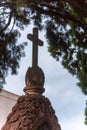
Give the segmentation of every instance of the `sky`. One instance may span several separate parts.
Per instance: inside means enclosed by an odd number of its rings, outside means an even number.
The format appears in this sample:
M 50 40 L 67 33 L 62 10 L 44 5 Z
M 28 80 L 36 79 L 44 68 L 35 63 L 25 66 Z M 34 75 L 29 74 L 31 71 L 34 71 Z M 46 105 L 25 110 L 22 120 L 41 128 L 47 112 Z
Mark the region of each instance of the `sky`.
M 39 67 L 41 67 L 45 75 L 45 81 L 44 88 L 45 86 L 45 91 L 44 95 L 50 100 L 53 107 L 56 113 L 56 115 L 57 117 L 62 130 L 87 130 L 87 126 L 84 123 L 84 118 L 85 102 L 87 97 L 84 95 L 82 93 L 79 87 L 77 85 L 76 87 L 77 79 L 70 74 L 69 74 L 67 70 L 63 68 L 60 62 L 58 62 L 50 56 L 50 54 L 47 49 L 48 49 L 47 41 L 46 41 L 45 37 L 44 32 L 39 32 L 39 38 L 44 41 L 44 45 L 43 47 L 39 47 L 39 51 L 38 62 Z M 28 41 L 28 45 L 25 47 L 25 51 L 26 55 L 25 57 L 21 59 L 20 64 L 20 68 L 18 71 L 18 75 L 14 76 L 12 76 L 9 72 L 9 76 L 7 76 L 6 81 L 6 85 L 4 85 L 4 89 L 13 93 L 20 95 L 24 95 L 23 89 L 25 86 L 25 74 L 29 66 L 30 67 L 31 67 L 32 61 L 32 42 L 28 40 L 27 39 L 27 34 L 32 33 L 32 26 L 28 26 L 23 32 L 22 30 L 22 36 L 19 40 L 19 42 L 24 41 Z

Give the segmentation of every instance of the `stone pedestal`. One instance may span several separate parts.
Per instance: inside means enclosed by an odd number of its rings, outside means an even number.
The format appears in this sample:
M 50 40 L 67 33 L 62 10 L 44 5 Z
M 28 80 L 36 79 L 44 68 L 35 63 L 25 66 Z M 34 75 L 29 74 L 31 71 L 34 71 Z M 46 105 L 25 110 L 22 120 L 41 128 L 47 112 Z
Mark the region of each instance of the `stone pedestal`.
M 52 107 L 50 101 L 46 98 L 45 97 L 45 96 L 40 95 L 36 95 L 30 94 L 32 95 L 27 95 L 19 97 L 19 98 L 16 105 L 13 107 L 12 111 L 9 115 L 7 119 L 7 122 L 6 123 L 1 130 L 61 130 L 60 128 L 60 124 L 59 126 L 57 118 L 55 115 L 55 112 Z

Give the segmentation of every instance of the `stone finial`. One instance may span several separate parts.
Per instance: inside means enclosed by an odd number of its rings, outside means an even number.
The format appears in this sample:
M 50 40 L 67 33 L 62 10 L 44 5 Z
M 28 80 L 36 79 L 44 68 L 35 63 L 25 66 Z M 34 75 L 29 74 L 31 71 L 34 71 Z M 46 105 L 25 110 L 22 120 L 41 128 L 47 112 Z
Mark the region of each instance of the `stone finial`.
M 24 89 L 25 93 L 26 93 L 29 94 L 27 93 L 32 94 L 42 94 L 43 93 L 45 89 L 43 88 L 44 84 L 44 80 L 45 80 L 44 74 L 41 68 L 37 66 L 38 67 L 29 67 L 26 73 L 25 79 L 26 87 Z
M 32 34 L 28 34 L 27 37 L 27 38 L 33 42 L 33 47 L 32 51 L 33 49 L 32 54 L 32 67 L 29 67 L 26 73 L 25 79 L 26 87 L 24 88 L 24 92 L 28 94 L 42 94 L 44 91 L 44 87 L 43 89 L 44 84 L 44 80 L 45 80 L 44 74 L 41 68 L 39 67 L 38 66 L 38 45 L 41 46 L 43 46 L 43 42 L 39 39 L 38 38 L 38 30 L 39 29 L 35 28 L 33 30 L 33 36 Z

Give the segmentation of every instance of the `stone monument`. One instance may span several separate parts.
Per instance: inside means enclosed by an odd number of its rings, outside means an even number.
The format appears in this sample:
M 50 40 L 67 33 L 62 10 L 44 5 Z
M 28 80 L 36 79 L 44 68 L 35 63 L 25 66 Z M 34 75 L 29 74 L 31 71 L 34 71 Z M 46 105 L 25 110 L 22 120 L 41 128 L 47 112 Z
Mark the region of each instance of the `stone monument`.
M 46 97 L 42 95 L 45 90 L 43 86 L 44 86 L 44 81 L 45 79 L 44 74 L 42 70 L 38 65 L 38 46 L 42 46 L 43 44 L 43 42 L 39 39 L 38 38 L 38 30 L 39 29 L 35 28 L 33 30 L 33 36 L 32 34 L 28 34 L 27 38 L 33 42 L 33 46 L 32 63 L 32 67 L 29 67 L 26 73 L 25 80 L 26 86 L 24 89 L 25 95 L 19 97 L 18 101 L 17 102 L 13 108 L 11 113 L 9 114 L 7 118 L 7 122 L 5 124 L 2 128 L 1 130 L 61 130 L 60 126 L 58 122 L 58 120 L 55 114 L 55 112 L 52 107 L 50 101 Z

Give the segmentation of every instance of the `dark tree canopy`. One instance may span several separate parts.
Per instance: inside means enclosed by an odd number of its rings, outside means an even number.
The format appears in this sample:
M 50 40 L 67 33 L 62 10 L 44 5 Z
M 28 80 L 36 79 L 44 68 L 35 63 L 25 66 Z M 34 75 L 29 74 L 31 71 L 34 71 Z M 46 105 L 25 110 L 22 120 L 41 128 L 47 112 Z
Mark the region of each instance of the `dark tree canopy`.
M 84 94 L 87 95 L 87 0 L 45 0 L 47 1 L 41 0 L 11 0 L 0 0 L 0 82 L 2 86 L 5 81 L 5 77 L 7 76 L 9 68 L 11 70 L 12 74 L 16 74 L 17 70 L 19 66 L 19 61 L 22 56 L 24 56 L 24 51 L 23 51 L 25 44 L 19 44 L 18 45 L 17 40 L 21 35 L 19 29 L 24 29 L 27 25 L 31 23 L 31 20 L 39 29 L 43 29 L 46 33 L 46 38 L 48 42 L 48 49 L 51 55 L 54 58 L 58 61 L 60 60 L 60 61 L 64 68 L 66 68 L 70 73 L 78 78 L 79 82 L 77 84 L 81 89 Z M 16 27 L 17 29 L 14 28 Z

